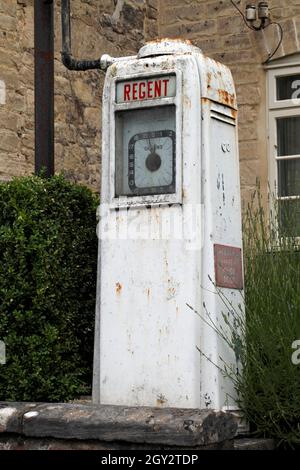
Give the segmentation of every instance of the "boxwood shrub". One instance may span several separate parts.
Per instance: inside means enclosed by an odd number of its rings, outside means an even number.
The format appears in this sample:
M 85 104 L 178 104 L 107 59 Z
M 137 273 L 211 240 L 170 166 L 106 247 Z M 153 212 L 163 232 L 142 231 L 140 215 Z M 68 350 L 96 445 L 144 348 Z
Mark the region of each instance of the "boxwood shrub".
M 96 225 L 96 213 L 97 199 L 87 188 L 67 182 L 61 175 L 49 179 L 33 176 L 15 179 L 8 183 L 0 183 L 0 339 L 6 344 L 6 365 L 0 365 L 0 400 L 41 401 L 65 401 L 90 392 L 91 388 L 97 248 Z

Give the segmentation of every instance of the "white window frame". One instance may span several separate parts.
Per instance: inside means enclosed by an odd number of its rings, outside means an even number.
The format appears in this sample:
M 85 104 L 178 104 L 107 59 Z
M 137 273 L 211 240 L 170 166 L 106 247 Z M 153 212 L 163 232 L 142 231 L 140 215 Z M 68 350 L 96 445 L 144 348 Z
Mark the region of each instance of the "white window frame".
M 299 56 L 299 60 L 291 61 L 290 57 L 284 58 L 279 61 L 279 63 L 268 66 L 267 76 L 268 116 L 268 159 L 270 196 L 270 208 L 272 213 L 274 197 L 275 197 L 276 202 L 287 200 L 300 200 L 300 196 L 292 196 L 282 197 L 278 195 L 278 166 L 277 162 L 281 160 L 296 159 L 300 158 L 300 154 L 296 155 L 281 157 L 277 155 L 277 128 L 276 119 L 283 117 L 289 117 L 300 116 L 300 99 L 277 100 L 276 78 L 283 76 L 300 75 L 300 54 Z M 300 240 L 300 236 L 296 241 Z

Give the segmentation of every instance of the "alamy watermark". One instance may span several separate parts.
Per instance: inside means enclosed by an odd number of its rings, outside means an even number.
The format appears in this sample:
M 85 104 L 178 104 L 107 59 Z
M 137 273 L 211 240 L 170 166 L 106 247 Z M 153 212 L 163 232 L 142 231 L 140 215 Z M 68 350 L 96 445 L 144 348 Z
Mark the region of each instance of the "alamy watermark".
M 183 241 L 186 250 L 200 250 L 202 247 L 202 234 L 204 213 L 203 204 L 185 204 L 184 207 L 180 205 L 174 205 L 164 210 L 158 205 L 153 205 L 145 207 L 127 207 L 117 210 L 113 210 L 109 204 L 100 204 L 97 213 L 98 220 L 97 231 L 98 238 L 102 240 L 149 240 L 153 241 L 158 240 L 162 240 Z
M 292 349 L 294 349 L 295 350 L 292 355 L 291 358 L 292 363 L 295 365 L 299 365 L 300 363 L 300 340 L 295 340 L 292 344 Z
M 4 341 L 1 341 L 0 339 L 0 364 L 6 364 L 6 347 Z
M 300 80 L 294 80 L 291 85 L 292 90 L 294 90 L 292 94 L 291 93 L 291 98 L 292 102 L 294 105 L 298 105 L 299 104 L 300 94 Z
M 6 89 L 5 82 L 2 80 L 0 80 L 0 105 L 4 105 L 6 102 Z

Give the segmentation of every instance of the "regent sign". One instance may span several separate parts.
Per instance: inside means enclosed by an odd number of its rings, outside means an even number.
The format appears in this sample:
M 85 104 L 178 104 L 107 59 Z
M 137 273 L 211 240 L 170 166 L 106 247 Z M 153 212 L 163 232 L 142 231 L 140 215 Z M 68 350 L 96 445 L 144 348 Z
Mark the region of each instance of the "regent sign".
M 176 96 L 176 79 L 175 75 L 164 76 L 156 77 L 118 82 L 116 89 L 116 103 L 128 103 L 136 101 L 143 101 L 163 98 L 174 97 Z

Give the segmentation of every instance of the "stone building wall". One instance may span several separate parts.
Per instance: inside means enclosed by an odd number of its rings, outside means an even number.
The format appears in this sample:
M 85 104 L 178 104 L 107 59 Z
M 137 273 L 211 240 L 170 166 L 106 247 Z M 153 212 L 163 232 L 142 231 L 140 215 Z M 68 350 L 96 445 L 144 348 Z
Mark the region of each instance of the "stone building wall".
M 14 176 L 31 174 L 34 170 L 34 0 L 0 0 L 0 84 L 5 83 L 6 93 L 5 105 L 0 103 L 0 180 L 5 181 Z M 101 112 L 101 97 L 104 78 L 104 73 L 99 71 L 71 72 L 65 69 L 60 60 L 61 41 L 60 18 L 60 0 L 54 0 L 55 8 L 55 167 L 57 172 L 63 171 L 69 179 L 80 182 L 96 190 L 99 190 L 100 170 Z M 157 17 L 156 2 L 152 0 L 71 0 L 72 18 L 72 43 L 74 56 L 81 58 L 99 58 L 104 52 L 115 56 L 135 54 L 145 40 L 157 36 Z
M 33 113 L 34 109 L 33 88 L 32 50 L 33 46 L 33 19 L 30 13 L 31 8 L 27 7 L 27 14 L 25 14 L 24 7 L 20 2 L 9 0 L 0 0 L 0 79 L 5 85 L 6 94 L 5 99 L 1 100 L 0 109 L 0 180 L 7 180 L 13 175 L 27 174 L 33 167 Z

